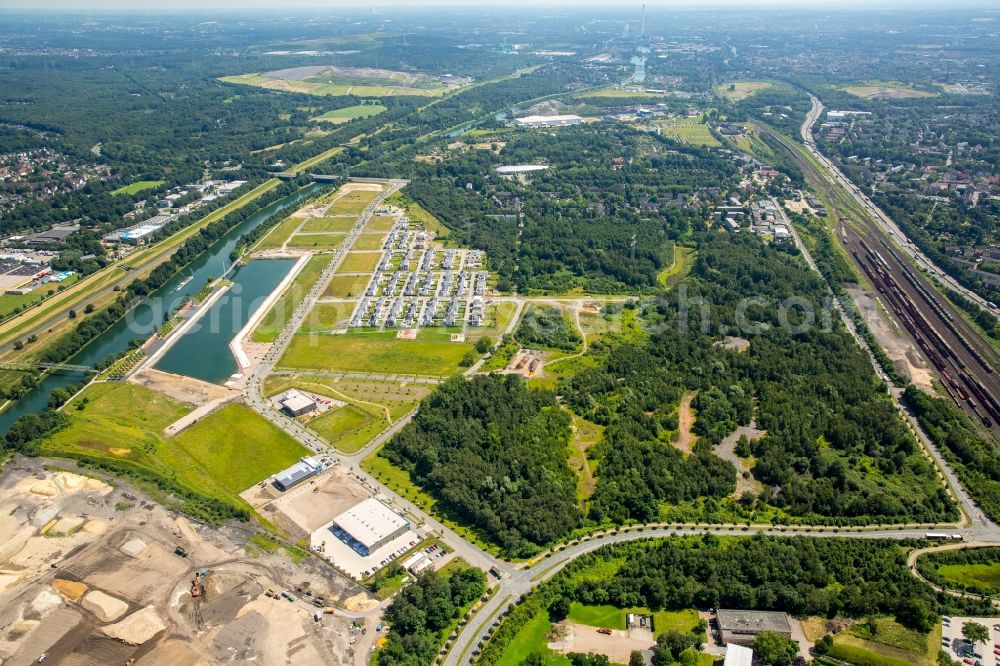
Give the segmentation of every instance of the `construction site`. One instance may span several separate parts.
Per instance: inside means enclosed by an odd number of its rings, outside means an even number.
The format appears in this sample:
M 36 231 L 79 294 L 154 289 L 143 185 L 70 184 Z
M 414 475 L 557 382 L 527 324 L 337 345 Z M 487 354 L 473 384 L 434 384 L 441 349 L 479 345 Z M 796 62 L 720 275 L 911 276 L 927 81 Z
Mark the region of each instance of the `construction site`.
M 239 525 L 216 527 L 200 524 L 152 501 L 136 490 L 71 471 L 49 469 L 38 459 L 12 463 L 0 478 L 0 642 L 0 663 L 7 665 L 37 663 L 40 659 L 72 665 L 147 664 L 189 665 L 224 662 L 366 664 L 381 609 L 365 591 L 321 561 L 289 549 Z

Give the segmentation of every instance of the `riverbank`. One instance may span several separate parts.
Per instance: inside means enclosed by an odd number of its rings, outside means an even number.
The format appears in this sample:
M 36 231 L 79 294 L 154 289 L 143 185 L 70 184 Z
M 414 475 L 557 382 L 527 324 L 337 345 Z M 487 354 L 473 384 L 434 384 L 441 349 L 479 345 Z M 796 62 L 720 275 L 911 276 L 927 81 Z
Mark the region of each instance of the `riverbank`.
M 245 341 L 265 316 L 310 260 L 311 255 L 307 254 L 301 256 L 285 277 L 258 308 L 251 315 L 243 327 L 233 338 L 228 345 L 237 363 L 237 366 L 245 372 L 251 367 L 251 360 L 244 347 Z

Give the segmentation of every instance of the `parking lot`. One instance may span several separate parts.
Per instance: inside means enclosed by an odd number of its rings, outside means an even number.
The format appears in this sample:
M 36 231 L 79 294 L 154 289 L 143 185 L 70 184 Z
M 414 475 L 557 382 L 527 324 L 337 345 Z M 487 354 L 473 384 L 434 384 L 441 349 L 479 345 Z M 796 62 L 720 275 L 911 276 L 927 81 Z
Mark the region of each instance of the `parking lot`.
M 942 620 L 942 648 L 952 657 L 972 666 L 979 664 L 983 666 L 1000 666 L 1000 620 L 1000 616 L 996 617 L 975 618 L 965 617 L 950 617 L 944 616 Z M 984 626 L 988 629 L 990 636 L 989 640 L 986 644 L 980 643 L 973 647 L 962 636 L 962 626 L 968 622 L 974 622 Z

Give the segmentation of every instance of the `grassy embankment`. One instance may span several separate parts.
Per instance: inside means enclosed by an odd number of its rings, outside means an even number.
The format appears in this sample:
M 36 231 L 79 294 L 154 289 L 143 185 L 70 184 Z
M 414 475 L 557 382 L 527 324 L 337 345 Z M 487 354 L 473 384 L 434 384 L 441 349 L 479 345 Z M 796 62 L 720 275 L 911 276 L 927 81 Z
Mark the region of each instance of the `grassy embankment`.
M 249 507 L 237 496 L 240 492 L 294 462 L 308 451 L 279 429 L 243 405 L 231 404 L 212 413 L 173 437 L 167 439 L 162 432 L 167 426 L 192 411 L 192 407 L 149 389 L 127 382 L 92 383 L 63 410 L 71 420 L 69 426 L 45 439 L 41 445 L 41 455 L 70 458 L 96 464 L 116 474 L 139 482 L 163 500 L 180 497 L 183 509 L 208 518 L 199 503 L 199 496 L 248 511 Z

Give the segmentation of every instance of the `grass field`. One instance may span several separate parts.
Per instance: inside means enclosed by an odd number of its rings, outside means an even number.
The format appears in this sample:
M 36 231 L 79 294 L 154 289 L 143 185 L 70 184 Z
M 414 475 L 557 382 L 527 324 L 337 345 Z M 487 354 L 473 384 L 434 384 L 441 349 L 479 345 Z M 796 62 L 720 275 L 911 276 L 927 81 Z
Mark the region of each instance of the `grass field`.
M 292 314 L 305 297 L 309 290 L 316 281 L 331 259 L 327 256 L 320 255 L 311 257 L 283 294 L 277 299 L 272 307 L 262 319 L 252 334 L 252 341 L 257 342 L 273 342 L 284 328 Z
M 364 292 L 370 279 L 370 275 L 336 275 L 332 278 L 323 295 L 329 298 L 349 298 L 357 296 Z
M 568 618 L 571 622 L 597 627 L 604 627 L 622 630 L 626 629 L 626 616 L 630 613 L 651 614 L 648 608 L 637 607 L 624 609 L 609 605 L 586 605 L 576 602 L 572 602 Z M 699 618 L 697 612 L 693 608 L 680 611 L 660 611 L 653 613 L 653 624 L 656 635 L 669 631 L 677 631 L 683 633 L 689 632 L 698 624 Z
M 989 563 L 987 564 L 954 564 L 942 565 L 937 568 L 938 573 L 948 581 L 962 587 L 975 586 L 994 593 L 1000 591 L 1000 563 Z
M 764 81 L 735 81 L 721 84 L 715 87 L 715 91 L 718 96 L 726 98 L 732 101 L 739 101 L 747 98 L 755 94 L 760 91 L 771 87 L 771 83 Z
M 387 232 L 392 228 L 395 222 L 395 218 L 391 216 L 383 216 L 373 215 L 368 221 L 364 228 L 364 231 L 369 232 L 374 232 L 378 231 Z
M 449 234 L 449 229 L 435 216 L 407 196 L 404 192 L 400 191 L 390 197 L 385 201 L 389 204 L 403 208 L 410 221 L 420 224 L 429 232 L 433 232 L 437 240 L 444 240 Z
M 255 249 L 262 249 L 281 248 L 285 243 L 302 223 L 302 218 L 293 216 L 286 219 L 272 229 L 260 242 Z
M 336 271 L 338 274 L 351 273 L 372 273 L 378 265 L 381 258 L 381 253 L 375 252 L 356 253 L 352 252 L 345 255 L 343 260 Z
M 162 185 L 166 182 L 162 180 L 145 180 L 141 181 L 138 181 L 114 190 L 110 193 L 112 196 L 125 195 L 131 195 L 149 189 L 155 188 Z
M 356 222 L 356 218 L 338 217 L 326 217 L 307 220 L 301 230 L 302 232 L 347 233 L 352 229 Z
M 916 89 L 908 84 L 897 82 L 883 82 L 873 81 L 856 85 L 836 86 L 835 88 L 865 99 L 880 97 L 896 99 L 936 97 L 938 93 Z
M 658 282 L 665 287 L 672 287 L 679 283 L 690 271 L 698 252 L 693 248 L 674 246 L 674 262 L 672 266 L 658 275 Z
M 362 190 L 353 190 L 344 194 L 335 200 L 327 210 L 327 215 L 360 215 L 368 205 L 378 197 L 378 192 Z
M 79 281 L 79 274 L 75 274 L 60 282 L 41 286 L 25 294 L 0 294 L 0 320 L 10 315 L 19 307 L 33 304 L 58 293 L 60 286 L 65 289 Z
M 929 634 L 923 634 L 904 627 L 891 618 L 876 618 L 856 625 L 849 630 L 836 635 L 834 639 L 834 649 L 829 655 L 860 666 L 899 666 L 906 664 L 913 666 L 932 666 L 936 664 L 941 635 L 940 623 Z
M 655 121 L 661 129 L 660 135 L 689 145 L 715 147 L 722 146 L 716 137 L 712 135 L 708 127 L 698 118 L 680 118 Z
M 661 99 L 666 95 L 658 93 L 650 93 L 643 90 L 629 90 L 621 88 L 611 87 L 597 89 L 599 90 L 589 91 L 577 97 L 581 99 L 590 98 L 634 98 L 657 99 Z
M 386 414 L 394 422 L 414 409 L 423 398 L 430 394 L 433 389 L 430 385 L 399 382 L 351 379 L 321 376 L 297 375 L 293 378 L 281 375 L 268 377 L 265 381 L 265 393 L 269 396 L 294 387 L 324 395 L 369 409 L 374 409 Z
M 347 234 L 300 234 L 292 235 L 288 242 L 287 247 L 294 248 L 301 248 L 318 250 L 337 249 L 342 243 Z
M 394 332 L 352 332 L 340 335 L 312 335 L 302 332 L 296 334 L 279 362 L 279 367 L 295 369 L 317 369 L 350 372 L 364 372 L 394 374 L 449 375 L 459 371 L 459 362 L 467 351 L 473 350 L 473 344 L 418 340 L 397 340 Z
M 387 234 L 379 233 L 360 233 L 351 248 L 352 251 L 360 251 L 381 250 Z
M 346 405 L 339 408 L 330 410 L 318 417 L 309 421 L 307 425 L 342 453 L 353 453 L 361 449 L 388 425 L 384 416 L 353 405 Z
M 326 112 L 318 116 L 313 117 L 312 120 L 328 122 L 337 124 L 347 122 L 356 118 L 365 118 L 379 114 L 387 110 L 385 106 L 374 104 L 365 104 L 346 107 Z
M 352 302 L 318 302 L 306 317 L 296 334 L 306 336 L 312 334 L 325 335 L 336 329 L 344 328 L 356 305 Z
M 549 649 L 547 645 L 547 636 L 552 625 L 547 611 L 543 610 L 523 626 L 510 642 L 498 661 L 498 666 L 520 666 L 530 655 L 537 653 L 543 657 L 543 663 L 547 666 L 567 666 L 571 663 L 568 658 Z
M 65 409 L 72 422 L 68 427 L 45 440 L 41 448 L 45 455 L 64 455 L 114 461 L 170 479 L 194 492 L 232 504 L 242 504 L 236 495 L 244 489 L 292 463 L 307 452 L 295 441 L 245 406 L 234 404 L 217 411 L 170 439 L 163 438 L 163 429 L 193 409 L 154 391 L 126 382 L 93 383 Z

